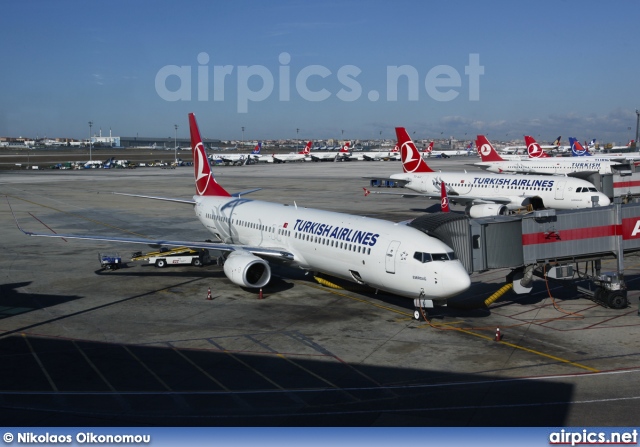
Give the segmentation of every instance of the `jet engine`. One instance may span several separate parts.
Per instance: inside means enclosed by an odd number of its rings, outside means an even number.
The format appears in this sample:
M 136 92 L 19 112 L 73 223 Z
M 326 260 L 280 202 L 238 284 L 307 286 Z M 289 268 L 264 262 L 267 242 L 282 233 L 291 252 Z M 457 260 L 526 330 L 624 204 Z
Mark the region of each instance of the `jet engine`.
M 270 265 L 265 260 L 245 251 L 235 251 L 230 253 L 225 262 L 223 269 L 226 276 L 235 284 L 243 287 L 256 288 L 260 288 L 266 285 L 270 281 L 271 275 Z
M 473 205 L 466 210 L 471 218 L 477 218 L 494 216 L 499 215 L 506 215 L 508 211 L 507 207 L 505 205 L 497 204 L 481 204 L 477 205 Z

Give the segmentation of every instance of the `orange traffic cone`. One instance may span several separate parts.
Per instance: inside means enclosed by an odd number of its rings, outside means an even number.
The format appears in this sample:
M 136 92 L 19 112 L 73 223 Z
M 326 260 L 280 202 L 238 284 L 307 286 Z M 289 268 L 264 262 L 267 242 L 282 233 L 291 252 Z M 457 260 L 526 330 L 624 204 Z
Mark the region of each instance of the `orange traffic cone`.
M 495 341 L 501 341 L 502 337 L 502 335 L 499 328 L 496 329 L 495 337 Z
M 210 288 L 208 288 L 207 299 L 208 300 L 212 300 L 212 297 Z

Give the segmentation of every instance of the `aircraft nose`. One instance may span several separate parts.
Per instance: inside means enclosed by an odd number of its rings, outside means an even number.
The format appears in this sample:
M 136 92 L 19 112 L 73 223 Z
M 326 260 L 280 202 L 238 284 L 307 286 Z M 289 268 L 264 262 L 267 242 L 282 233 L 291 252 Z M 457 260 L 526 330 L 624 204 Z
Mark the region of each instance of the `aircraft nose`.
M 471 286 L 471 280 L 466 270 L 460 261 L 456 261 L 456 267 L 450 269 L 450 272 L 445 279 L 444 287 L 446 290 L 448 297 L 452 297 L 465 291 Z

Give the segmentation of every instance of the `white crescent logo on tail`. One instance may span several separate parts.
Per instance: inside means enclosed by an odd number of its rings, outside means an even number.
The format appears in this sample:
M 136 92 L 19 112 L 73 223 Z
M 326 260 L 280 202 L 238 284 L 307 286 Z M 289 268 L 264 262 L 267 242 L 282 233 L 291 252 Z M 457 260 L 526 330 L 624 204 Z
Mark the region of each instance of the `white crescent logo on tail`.
M 483 144 L 480 149 L 480 151 L 481 155 L 485 156 L 489 156 L 491 153 L 491 146 L 488 144 Z
M 403 164 L 406 171 L 410 173 L 415 172 L 419 168 L 422 157 L 413 144 L 411 140 L 406 142 L 401 145 L 401 154 L 403 158 Z
M 203 195 L 207 188 L 209 181 L 211 177 L 209 173 L 205 173 L 204 170 L 205 163 L 209 164 L 208 163 L 204 151 L 203 143 L 201 142 L 195 146 L 195 151 L 197 155 L 196 160 L 196 166 L 197 172 L 195 181 L 196 185 L 196 190 L 199 195 Z
M 528 153 L 530 157 L 534 158 L 538 158 L 542 156 L 542 152 L 543 152 L 539 145 L 536 143 L 531 143 L 527 148 Z
M 446 208 L 448 205 L 448 199 L 447 197 L 443 197 L 441 200 L 441 206 L 442 208 Z
M 578 154 L 579 155 L 584 155 L 587 151 L 587 150 L 581 147 L 582 148 L 578 149 L 578 145 L 574 143 L 574 145 L 572 146 L 574 153 Z

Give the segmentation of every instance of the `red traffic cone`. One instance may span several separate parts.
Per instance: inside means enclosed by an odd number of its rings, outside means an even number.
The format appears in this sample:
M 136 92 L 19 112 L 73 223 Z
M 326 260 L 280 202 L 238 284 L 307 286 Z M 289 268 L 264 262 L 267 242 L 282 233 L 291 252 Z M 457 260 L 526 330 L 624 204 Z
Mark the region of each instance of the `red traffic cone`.
M 212 300 L 212 297 L 210 288 L 208 288 L 207 299 L 208 300 Z
M 496 328 L 495 339 L 495 341 L 501 341 L 502 337 L 502 335 L 499 328 Z

